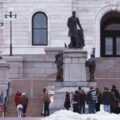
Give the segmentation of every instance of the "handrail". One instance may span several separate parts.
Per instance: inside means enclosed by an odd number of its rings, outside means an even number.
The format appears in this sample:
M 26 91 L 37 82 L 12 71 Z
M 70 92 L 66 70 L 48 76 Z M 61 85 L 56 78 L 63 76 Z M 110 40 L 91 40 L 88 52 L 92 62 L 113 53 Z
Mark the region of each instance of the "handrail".
M 10 96 L 10 82 L 8 82 L 8 85 L 7 94 L 5 98 L 4 105 L 4 116 L 5 118 L 6 109 L 7 111 L 8 100 Z

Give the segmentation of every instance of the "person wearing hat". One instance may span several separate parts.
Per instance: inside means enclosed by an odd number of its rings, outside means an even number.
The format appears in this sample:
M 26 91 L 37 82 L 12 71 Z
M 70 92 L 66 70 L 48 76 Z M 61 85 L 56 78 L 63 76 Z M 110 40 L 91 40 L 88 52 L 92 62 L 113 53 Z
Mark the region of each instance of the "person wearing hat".
M 21 97 L 20 98 L 20 103 L 23 107 L 23 117 L 27 116 L 24 114 L 26 114 L 26 110 L 28 105 L 28 97 L 27 97 L 25 92 L 23 92 Z
M 16 106 L 17 107 L 20 103 L 21 91 L 19 89 L 14 97 L 14 101 Z
M 90 86 L 90 89 L 87 94 L 87 101 L 89 108 L 89 113 L 95 113 L 95 104 L 98 100 L 96 93 L 96 91 L 93 86 Z

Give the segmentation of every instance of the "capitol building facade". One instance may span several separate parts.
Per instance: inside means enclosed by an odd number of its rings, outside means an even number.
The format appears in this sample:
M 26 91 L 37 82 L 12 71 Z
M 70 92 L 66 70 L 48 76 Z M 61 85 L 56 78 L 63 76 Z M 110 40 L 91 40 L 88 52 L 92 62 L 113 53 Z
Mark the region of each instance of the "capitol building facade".
M 0 0 L 0 21 L 4 23 L 4 29 L 0 29 L 0 47 L 4 54 L 9 54 L 10 50 L 9 51 L 10 41 L 10 19 L 5 20 L 5 15 L 12 11 L 12 13 L 17 15 L 16 19 L 12 18 L 12 36 L 13 54 L 45 54 L 45 48 L 50 47 L 64 47 L 64 43 L 69 44 L 70 40 L 68 33 L 67 20 L 71 15 L 73 10 L 75 10 L 80 20 L 80 22 L 84 31 L 85 45 L 84 50 L 88 51 L 88 58 L 91 53 L 94 47 L 96 52 L 96 57 L 111 56 L 120 56 L 120 51 L 119 47 L 120 43 L 119 33 L 120 27 L 119 21 L 120 1 L 118 0 L 25 0 L 27 1 L 21 0 Z M 111 31 L 113 31 L 112 33 L 111 35 Z

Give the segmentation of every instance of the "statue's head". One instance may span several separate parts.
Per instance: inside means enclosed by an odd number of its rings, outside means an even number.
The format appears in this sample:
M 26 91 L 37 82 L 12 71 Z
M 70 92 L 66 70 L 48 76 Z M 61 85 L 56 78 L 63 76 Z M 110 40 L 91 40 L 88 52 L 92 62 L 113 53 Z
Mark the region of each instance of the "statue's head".
M 76 15 L 76 11 L 72 11 L 72 16 L 75 17 Z

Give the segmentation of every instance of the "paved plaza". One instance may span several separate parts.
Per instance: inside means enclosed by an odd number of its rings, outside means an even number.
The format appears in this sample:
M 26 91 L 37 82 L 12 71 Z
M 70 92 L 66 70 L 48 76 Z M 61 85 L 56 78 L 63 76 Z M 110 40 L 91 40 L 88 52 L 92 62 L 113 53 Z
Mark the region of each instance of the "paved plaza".
M 41 120 L 40 117 L 27 117 L 23 118 L 22 116 L 22 118 L 12 117 L 8 117 L 2 118 L 1 116 L 0 120 Z

